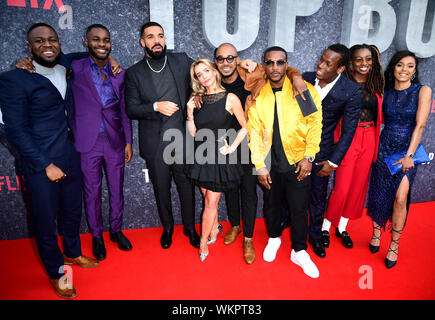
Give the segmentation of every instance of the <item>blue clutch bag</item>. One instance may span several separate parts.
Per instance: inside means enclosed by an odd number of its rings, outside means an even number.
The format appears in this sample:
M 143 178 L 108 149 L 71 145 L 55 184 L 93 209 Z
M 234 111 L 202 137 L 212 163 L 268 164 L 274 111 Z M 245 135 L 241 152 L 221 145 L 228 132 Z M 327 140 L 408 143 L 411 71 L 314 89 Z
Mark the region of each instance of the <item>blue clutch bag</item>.
M 385 157 L 385 160 L 391 175 L 395 175 L 398 172 L 402 170 L 402 165 L 400 164 L 393 165 L 393 163 L 397 162 L 399 160 L 406 154 L 407 150 L 388 156 Z M 430 162 L 430 159 L 424 148 L 422 144 L 419 144 L 419 145 L 416 150 L 413 158 L 414 162 L 415 165 L 427 162 Z

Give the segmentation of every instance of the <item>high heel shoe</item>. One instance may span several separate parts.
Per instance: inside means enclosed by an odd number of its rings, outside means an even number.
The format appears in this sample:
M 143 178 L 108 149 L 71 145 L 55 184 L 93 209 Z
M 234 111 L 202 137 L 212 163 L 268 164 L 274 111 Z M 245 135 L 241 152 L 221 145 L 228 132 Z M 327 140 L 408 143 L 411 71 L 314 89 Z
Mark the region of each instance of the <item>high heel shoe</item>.
M 223 226 L 220 224 L 218 224 L 217 229 L 218 233 L 217 231 L 216 238 L 214 239 L 212 239 L 209 237 L 207 244 L 214 244 L 217 240 L 219 234 L 220 232 L 223 238 Z
M 398 252 L 399 246 L 398 248 L 399 243 L 399 239 L 393 240 L 392 238 L 391 242 L 397 244 L 397 248 L 395 249 L 391 249 L 391 243 L 388 252 L 393 252 L 396 256 L 396 257 L 398 256 Z M 396 259 L 395 261 L 389 260 L 386 256 L 385 260 L 385 264 L 388 269 L 389 269 L 395 266 L 397 262 L 397 258 Z M 403 230 L 398 230 L 392 229 L 392 232 L 395 232 L 401 234 Z
M 201 262 L 202 262 L 206 259 L 209 254 L 209 252 L 205 253 L 201 253 L 199 250 L 199 254 Z
M 380 247 L 380 245 L 376 246 L 369 243 L 369 248 L 371 252 L 371 253 L 375 253 L 379 251 Z M 374 231 L 370 243 L 373 240 L 381 240 L 380 234 L 379 237 L 374 235 Z M 373 226 L 373 229 L 381 231 L 381 227 L 379 226 Z

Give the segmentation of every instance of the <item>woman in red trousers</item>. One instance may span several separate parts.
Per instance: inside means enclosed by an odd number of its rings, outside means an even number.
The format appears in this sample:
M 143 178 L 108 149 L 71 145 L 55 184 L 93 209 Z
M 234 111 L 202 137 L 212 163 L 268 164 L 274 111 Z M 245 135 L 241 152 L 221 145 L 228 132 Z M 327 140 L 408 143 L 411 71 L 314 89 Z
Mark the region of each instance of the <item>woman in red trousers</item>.
M 351 67 L 353 79 L 362 86 L 362 98 L 360 116 L 357 128 L 351 145 L 336 172 L 335 184 L 330 196 L 322 227 L 322 240 L 325 246 L 329 248 L 329 230 L 332 223 L 336 228 L 336 236 L 341 238 L 343 245 L 347 248 L 353 248 L 353 243 L 346 229 L 349 219 L 356 219 L 361 217 L 365 201 L 368 186 L 371 164 L 376 160 L 382 119 L 382 99 L 384 80 L 379 51 L 375 45 L 359 44 L 350 48 L 351 56 Z M 340 126 L 335 132 L 338 138 Z

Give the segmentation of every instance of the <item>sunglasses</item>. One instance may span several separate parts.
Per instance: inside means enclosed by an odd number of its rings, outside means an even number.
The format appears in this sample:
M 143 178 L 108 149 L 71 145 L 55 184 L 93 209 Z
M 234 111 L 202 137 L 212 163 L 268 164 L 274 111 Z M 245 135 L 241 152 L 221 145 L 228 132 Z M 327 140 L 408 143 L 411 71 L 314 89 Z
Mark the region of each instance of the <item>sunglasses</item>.
M 279 67 L 280 67 L 284 66 L 287 61 L 285 60 L 278 60 L 276 61 L 272 60 L 269 60 L 265 61 L 266 66 L 271 67 L 275 65 L 275 64 Z
M 226 57 L 219 56 L 215 58 L 216 62 L 220 64 L 222 64 L 226 59 L 227 63 L 231 63 L 239 56 L 234 56 L 230 55 Z

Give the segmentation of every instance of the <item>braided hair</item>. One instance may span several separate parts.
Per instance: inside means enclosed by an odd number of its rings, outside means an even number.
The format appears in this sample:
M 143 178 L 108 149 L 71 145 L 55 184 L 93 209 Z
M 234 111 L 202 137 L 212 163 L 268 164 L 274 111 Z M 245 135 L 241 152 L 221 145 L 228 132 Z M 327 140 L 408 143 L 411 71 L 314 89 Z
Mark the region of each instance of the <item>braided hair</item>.
M 383 94 L 385 83 L 382 67 L 380 59 L 380 53 L 378 48 L 374 45 L 369 45 L 364 43 L 362 44 L 358 44 L 351 47 L 350 50 L 351 59 L 352 59 L 356 51 L 362 49 L 366 49 L 370 50 L 372 58 L 372 67 L 369 73 L 367 80 L 363 86 L 363 93 L 365 97 L 373 95 L 377 93 L 381 95 Z M 352 79 L 354 80 L 352 76 L 351 80 Z

